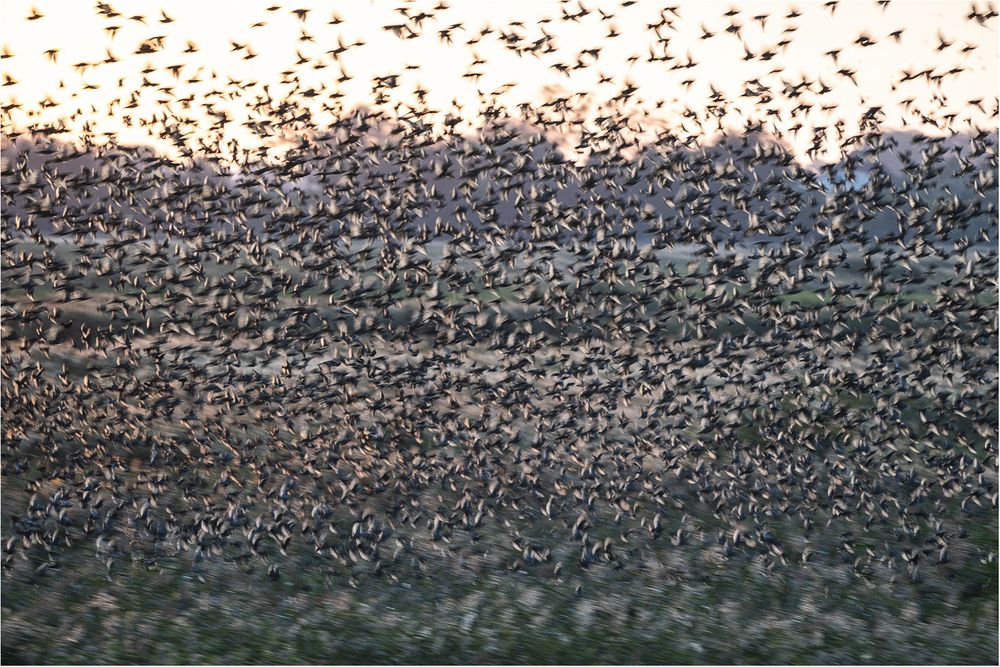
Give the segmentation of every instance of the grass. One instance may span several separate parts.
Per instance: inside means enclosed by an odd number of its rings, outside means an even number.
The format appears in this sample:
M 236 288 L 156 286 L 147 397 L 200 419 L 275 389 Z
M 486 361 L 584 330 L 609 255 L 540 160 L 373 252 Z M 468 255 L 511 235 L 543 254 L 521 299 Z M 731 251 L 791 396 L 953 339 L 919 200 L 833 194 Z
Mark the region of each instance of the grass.
M 962 569 L 954 587 L 927 583 L 867 581 L 830 566 L 794 567 L 769 573 L 753 562 L 738 566 L 703 564 L 704 571 L 686 574 L 668 567 L 657 576 L 601 570 L 582 580 L 582 594 L 575 594 L 575 578 L 559 581 L 538 574 L 492 573 L 478 577 L 460 567 L 398 582 L 387 578 L 357 577 L 357 591 L 340 578 L 329 579 L 305 561 L 283 563 L 281 580 L 271 581 L 260 566 L 247 574 L 225 563 L 211 563 L 196 575 L 175 560 L 151 570 L 139 562 L 122 562 L 108 578 L 102 564 L 81 545 L 62 569 L 33 581 L 10 575 L 3 582 L 3 660 L 5 664 L 134 663 L 527 663 L 811 663 L 984 663 L 997 661 L 997 581 L 995 564 Z M 996 535 L 996 517 L 982 535 Z

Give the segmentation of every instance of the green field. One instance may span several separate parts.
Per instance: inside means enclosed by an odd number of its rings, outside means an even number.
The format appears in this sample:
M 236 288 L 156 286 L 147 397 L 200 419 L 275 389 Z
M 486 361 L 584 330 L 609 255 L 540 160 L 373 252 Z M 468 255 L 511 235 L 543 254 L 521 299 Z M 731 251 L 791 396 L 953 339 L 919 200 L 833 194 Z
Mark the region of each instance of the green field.
M 156 366 L 142 351 L 156 339 L 164 366 L 179 358 L 205 360 L 207 374 L 183 389 L 183 410 L 158 415 L 153 398 L 139 390 L 120 399 L 130 427 L 106 418 L 106 451 L 118 464 L 114 482 L 136 506 L 156 469 L 147 439 L 184 450 L 170 455 L 205 476 L 204 494 L 221 470 L 264 488 L 247 462 L 272 455 L 291 471 L 310 463 L 298 446 L 347 413 L 387 426 L 380 448 L 403 460 L 420 455 L 436 461 L 463 455 L 434 421 L 449 405 L 443 396 L 394 432 L 370 402 L 380 395 L 390 408 L 401 395 L 388 376 L 364 376 L 345 366 L 323 400 L 291 393 L 283 404 L 298 416 L 229 411 L 211 363 L 296 386 L 316 378 L 324 364 L 361 348 L 403 374 L 412 356 L 436 353 L 431 322 L 406 344 L 355 329 L 367 315 L 407 323 L 436 289 L 440 302 L 478 310 L 487 329 L 504 319 L 533 322 L 531 353 L 456 340 L 449 370 L 459 377 L 496 372 L 498 382 L 524 382 L 516 392 L 498 393 L 490 400 L 525 403 L 542 412 L 560 404 L 553 378 L 563 371 L 585 368 L 595 396 L 622 424 L 604 432 L 604 445 L 579 446 L 575 454 L 594 454 L 656 429 L 676 433 L 687 449 L 684 461 L 723 470 L 745 451 L 765 452 L 776 430 L 817 447 L 816 458 L 852 466 L 889 459 L 888 452 L 857 445 L 888 400 L 900 409 L 894 432 L 905 436 L 892 495 L 911 502 L 910 513 L 870 523 L 833 514 L 826 505 L 809 531 L 797 520 L 775 516 L 766 523 L 784 545 L 781 556 L 732 537 L 733 517 L 705 502 L 675 477 L 662 476 L 664 534 L 652 538 L 637 519 L 658 508 L 645 496 L 623 517 L 603 497 L 592 508 L 592 538 L 614 540 L 615 561 L 579 565 L 579 543 L 566 538 L 577 509 L 549 522 L 539 521 L 543 499 L 519 490 L 521 510 L 495 506 L 475 534 L 456 529 L 442 541 L 401 523 L 394 529 L 413 546 L 381 561 L 339 562 L 314 554 L 307 540 L 294 540 L 284 555 L 268 540 L 260 558 L 241 553 L 242 530 L 202 560 L 171 539 L 155 541 L 127 521 L 114 529 L 121 544 L 97 554 L 94 539 L 76 535 L 52 555 L 36 543 L 19 546 L 2 578 L 4 663 L 482 663 L 992 663 L 997 661 L 997 536 L 995 442 L 979 425 L 996 419 L 996 375 L 970 393 L 957 369 L 937 368 L 925 388 L 901 388 L 886 381 L 914 370 L 919 350 L 904 349 L 896 370 L 879 367 L 879 358 L 866 349 L 844 362 L 842 383 L 819 384 L 783 349 L 747 358 L 718 355 L 721 346 L 782 330 L 781 318 L 759 315 L 773 301 L 779 315 L 806 319 L 825 332 L 839 309 L 859 313 L 843 329 L 876 344 L 904 332 L 972 341 L 998 301 L 995 285 L 941 282 L 866 299 L 858 288 L 832 293 L 819 281 L 784 291 L 779 284 L 752 285 L 752 270 L 722 291 L 711 287 L 707 269 L 682 260 L 675 280 L 655 276 L 593 284 L 575 293 L 578 310 L 571 314 L 531 303 L 536 288 L 513 273 L 510 284 L 449 286 L 419 275 L 390 295 L 391 309 L 344 308 L 386 287 L 374 271 L 340 281 L 333 299 L 300 318 L 295 314 L 321 291 L 287 284 L 262 308 L 261 337 L 292 331 L 297 337 L 289 379 L 243 327 L 238 295 L 220 294 L 218 285 L 189 285 L 181 295 L 229 306 L 229 337 L 206 339 L 195 325 L 161 333 L 157 302 L 177 296 L 148 288 L 149 315 L 120 313 L 114 303 L 133 304 L 140 290 L 125 284 L 103 289 L 96 277 L 80 299 L 47 285 L 33 285 L 32 298 L 5 276 L 3 304 L 8 313 L 59 309 L 50 343 L 18 349 L 15 342 L 39 331 L 5 322 L 5 362 L 39 369 L 39 386 L 77 387 L 88 378 L 148 380 Z M 26 412 L 5 426 L 2 518 L 5 541 L 35 491 L 51 495 L 64 483 L 44 470 L 30 396 L 18 395 L 12 404 Z M 682 404 L 685 392 L 711 388 L 721 405 L 739 398 L 726 378 L 768 376 L 754 402 L 767 411 L 737 410 L 725 423 L 656 421 L 655 407 Z M 994 496 L 951 492 L 934 465 L 958 454 L 985 464 L 982 481 Z M 519 457 L 548 428 L 543 420 L 514 420 L 497 464 L 516 480 Z M 603 334 L 583 328 L 612 302 L 652 324 L 631 340 L 612 329 Z M 618 401 L 630 372 L 617 361 L 627 355 L 663 367 L 664 384 L 640 389 L 632 402 Z M 683 306 L 717 299 L 733 304 L 691 338 Z M 927 556 L 916 569 L 897 556 L 902 548 L 936 554 L 935 531 L 955 536 L 947 563 Z M 123 367 L 121 352 L 105 356 L 80 344 L 119 340 L 127 330 L 141 363 Z M 552 551 L 545 563 L 524 563 L 510 544 L 515 532 Z M 202 419 L 212 443 L 200 453 L 188 442 L 181 415 Z M 424 490 L 426 504 L 452 507 L 462 490 L 439 485 Z M 83 433 L 49 456 L 87 456 L 96 433 Z M 637 442 L 650 475 L 658 475 L 668 451 Z M 463 414 L 474 420 L 490 415 L 490 401 L 463 401 Z M 330 521 L 347 530 L 357 507 L 335 506 Z M 968 346 L 968 363 L 983 364 L 991 352 L 977 342 Z M 136 261 L 131 272 L 143 280 L 165 269 Z M 393 495 L 379 491 L 372 502 L 387 512 Z M 847 269 L 837 279 L 848 286 L 861 276 Z M 612 469 L 598 473 L 604 485 L 620 479 Z M 234 269 L 215 266 L 204 272 L 224 277 Z M 921 495 L 920 480 L 930 480 L 935 493 Z M 679 546 L 669 538 L 680 527 L 687 537 Z M 323 333 L 331 337 L 322 347 L 310 342 Z M 235 355 L 219 363 L 221 344 Z M 163 503 L 181 502 L 168 488 Z M 947 302 L 954 321 L 935 307 Z M 59 398 L 74 406 L 72 390 Z

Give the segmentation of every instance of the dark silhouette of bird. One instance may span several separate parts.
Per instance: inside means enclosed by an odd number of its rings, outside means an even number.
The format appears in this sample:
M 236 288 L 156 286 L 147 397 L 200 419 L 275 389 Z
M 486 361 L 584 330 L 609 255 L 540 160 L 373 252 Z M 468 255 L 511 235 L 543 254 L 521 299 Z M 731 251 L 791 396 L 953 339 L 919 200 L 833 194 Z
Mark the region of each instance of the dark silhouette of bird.
M 192 19 L 155 9 L 126 18 L 102 2 L 96 10 L 110 44 L 73 66 L 81 93 L 100 84 L 110 101 L 63 100 L 64 88 L 37 103 L 18 101 L 19 80 L 4 72 L 2 371 L 4 500 L 3 569 L 33 582 L 65 576 L 72 544 L 86 542 L 111 578 L 120 562 L 183 561 L 198 578 L 210 560 L 257 568 L 276 581 L 310 567 L 361 590 L 372 578 L 421 578 L 455 567 L 551 577 L 580 596 L 588 577 L 658 573 L 656 562 L 697 578 L 709 564 L 911 581 L 988 556 L 967 531 L 996 511 L 997 296 L 997 102 L 984 92 L 949 100 L 950 84 L 972 67 L 942 34 L 932 58 L 886 76 L 884 100 L 857 83 L 872 54 L 889 56 L 905 30 L 853 25 L 840 43 L 811 44 L 791 22 L 811 11 L 828 21 L 838 2 L 742 18 L 739 7 L 693 21 L 678 7 L 647 12 L 638 35 L 613 7 L 565 3 L 543 20 L 464 24 L 442 3 L 394 8 L 378 39 L 410 45 L 423 36 L 460 57 L 459 85 L 475 100 L 430 107 L 431 88 L 409 56 L 359 83 L 354 65 L 374 49 L 338 15 L 310 23 L 310 10 L 273 5 L 246 18 L 254 31 L 218 34 L 223 58 L 255 60 L 273 23 L 292 22 L 294 46 L 278 80 L 236 74 L 198 59 L 199 45 L 164 34 Z M 491 43 L 506 57 L 540 65 L 560 84 L 532 103 L 507 104 L 519 73 L 497 79 Z M 699 49 L 721 48 L 739 38 L 748 75 L 735 84 L 706 77 Z M 565 48 L 559 34 L 577 26 L 596 26 L 602 41 Z M 101 118 L 156 137 L 156 145 L 137 146 Z M 653 91 L 632 74 L 652 66 L 671 84 Z M 967 27 L 993 26 L 996 11 L 972 7 Z M 815 72 L 785 66 L 799 48 L 815 56 Z M 606 46 L 628 42 L 622 71 L 611 70 Z M 357 82 L 371 97 L 351 107 L 344 92 Z M 119 31 L 137 36 L 126 50 L 111 44 Z M 600 94 L 569 90 L 580 79 Z M 37 46 L 56 64 L 60 48 Z

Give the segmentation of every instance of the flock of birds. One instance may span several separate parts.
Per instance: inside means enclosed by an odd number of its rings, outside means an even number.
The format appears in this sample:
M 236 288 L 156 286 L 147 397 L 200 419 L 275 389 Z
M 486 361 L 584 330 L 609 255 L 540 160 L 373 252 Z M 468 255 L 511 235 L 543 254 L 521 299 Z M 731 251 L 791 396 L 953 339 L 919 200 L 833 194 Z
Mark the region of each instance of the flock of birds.
M 64 124 L 40 122 L 6 135 L 3 175 L 3 567 L 36 580 L 57 570 L 83 545 L 113 571 L 122 560 L 184 559 L 200 577 L 205 560 L 223 560 L 281 577 L 283 568 L 315 568 L 358 587 L 371 575 L 401 580 L 459 566 L 476 572 L 531 571 L 579 586 L 592 570 L 646 571 L 680 559 L 704 573 L 732 561 L 776 569 L 843 566 L 859 577 L 919 578 L 923 570 L 997 556 L 966 547 L 964 538 L 995 515 L 997 503 L 996 131 L 958 125 L 938 108 L 913 109 L 941 135 L 886 131 L 874 106 L 851 134 L 840 120 L 813 129 L 819 146 L 838 141 L 845 157 L 826 167 L 806 169 L 768 131 L 772 101 L 794 99 L 798 114 L 834 113 L 822 78 L 774 85 L 746 82 L 760 112 L 742 132 L 708 144 L 663 131 L 643 146 L 630 141 L 629 83 L 592 124 L 575 123 L 573 98 L 557 96 L 517 117 L 487 99 L 477 136 L 435 131 L 432 111 L 385 109 L 377 98 L 395 85 L 392 75 L 376 81 L 374 107 L 323 115 L 312 104 L 337 108 L 336 89 L 294 85 L 299 71 L 327 61 L 302 55 L 285 74 L 293 93 L 255 99 L 246 128 L 286 146 L 279 159 L 226 145 L 229 116 L 216 100 L 250 82 L 217 81 L 220 96 L 178 98 L 139 122 L 177 150 L 177 157 L 83 135 L 63 143 Z M 401 40 L 434 28 L 442 40 L 495 38 L 524 57 L 545 57 L 552 37 L 530 40 L 523 24 L 475 31 L 448 21 L 444 2 L 425 12 L 404 5 L 389 30 Z M 123 115 L 143 96 L 161 94 L 192 68 L 184 63 L 142 73 L 146 84 L 109 104 L 107 113 Z M 799 11 L 749 17 L 734 9 L 703 39 L 730 39 L 748 22 L 794 21 Z M 541 32 L 599 11 L 615 39 L 614 13 L 566 1 Z M 174 21 L 167 13 L 127 16 L 100 2 L 111 39 L 124 21 L 154 26 Z M 684 115 L 708 133 L 729 101 L 718 91 L 711 106 Z M 962 68 L 948 65 L 899 77 L 939 88 Z M 671 7 L 649 28 L 655 46 L 666 40 L 684 7 Z M 902 32 L 869 34 L 828 55 L 833 61 Z M 292 12 L 311 43 L 318 12 L 273 6 L 267 12 Z M 973 4 L 968 25 L 995 30 L 995 8 Z M 697 64 L 652 47 L 649 57 L 685 74 Z M 569 160 L 554 139 L 575 133 L 587 159 Z M 166 47 L 153 35 L 134 50 L 141 58 Z M 779 44 L 745 56 L 768 63 L 785 48 Z M 976 46 L 942 40 L 941 59 Z M 357 46 L 333 38 L 329 62 Z M 852 85 L 852 70 L 840 62 L 836 90 Z M 594 67 L 599 54 L 584 51 L 572 67 Z M 10 100 L 2 107 L 8 129 L 21 106 Z M 968 102 L 996 116 L 995 98 Z

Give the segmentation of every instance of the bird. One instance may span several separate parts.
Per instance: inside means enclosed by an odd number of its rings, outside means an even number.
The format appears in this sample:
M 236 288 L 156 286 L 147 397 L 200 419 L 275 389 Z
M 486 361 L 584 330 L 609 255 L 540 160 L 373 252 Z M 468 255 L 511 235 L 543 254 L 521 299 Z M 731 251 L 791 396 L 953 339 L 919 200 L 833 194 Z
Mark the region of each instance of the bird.
M 956 95 L 949 83 L 967 75 L 960 51 L 940 34 L 932 60 L 886 76 L 896 98 L 871 97 L 859 82 L 861 57 L 895 48 L 905 30 L 853 24 L 841 39 L 808 40 L 794 22 L 772 36 L 766 22 L 834 16 L 836 1 L 739 22 L 738 7 L 692 21 L 677 7 L 649 12 L 638 32 L 622 17 L 647 8 L 628 0 L 596 9 L 565 2 L 540 21 L 463 22 L 450 5 L 400 6 L 374 36 L 350 34 L 348 17 L 310 23 L 308 9 L 274 5 L 248 16 L 251 33 L 207 36 L 220 62 L 206 65 L 183 29 L 193 18 L 156 8 L 129 18 L 97 5 L 107 40 L 134 30 L 137 47 L 76 63 L 81 92 L 99 83 L 109 99 L 17 101 L 20 82 L 5 71 L 2 270 L 4 445 L 4 570 L 32 582 L 57 580 L 77 566 L 70 545 L 89 542 L 112 579 L 127 561 L 184 563 L 201 584 L 206 562 L 219 562 L 277 587 L 310 567 L 361 592 L 376 579 L 406 583 L 455 568 L 507 578 L 546 577 L 575 595 L 606 577 L 675 575 L 698 581 L 711 568 L 892 581 L 905 566 L 912 583 L 988 555 L 968 534 L 996 512 L 996 486 L 996 103 L 984 92 Z M 354 65 L 385 45 L 425 35 L 457 61 L 469 100 L 437 104 L 417 59 L 400 61 L 362 81 Z M 295 28 L 279 78 L 226 67 L 264 53 L 260 38 L 283 19 Z M 533 103 L 507 103 L 522 84 L 517 73 L 495 80 L 502 59 L 539 66 L 559 84 Z M 744 46 L 738 86 L 710 77 L 697 48 L 723 48 L 731 34 Z M 591 23 L 601 41 L 563 50 L 560 36 Z M 663 74 L 663 91 L 650 91 L 632 72 L 650 66 Z M 628 44 L 622 74 L 609 69 L 613 39 Z M 963 20 L 976 30 L 997 15 L 974 7 Z M 811 54 L 812 72 L 782 67 L 797 53 Z M 40 42 L 37 53 L 59 66 L 59 49 Z M 351 106 L 346 90 L 369 90 L 368 104 Z M 148 132 L 156 144 L 136 145 L 130 133 Z M 120 119 L 130 132 L 102 129 L 108 119 Z M 865 94 L 856 113 L 839 101 Z

